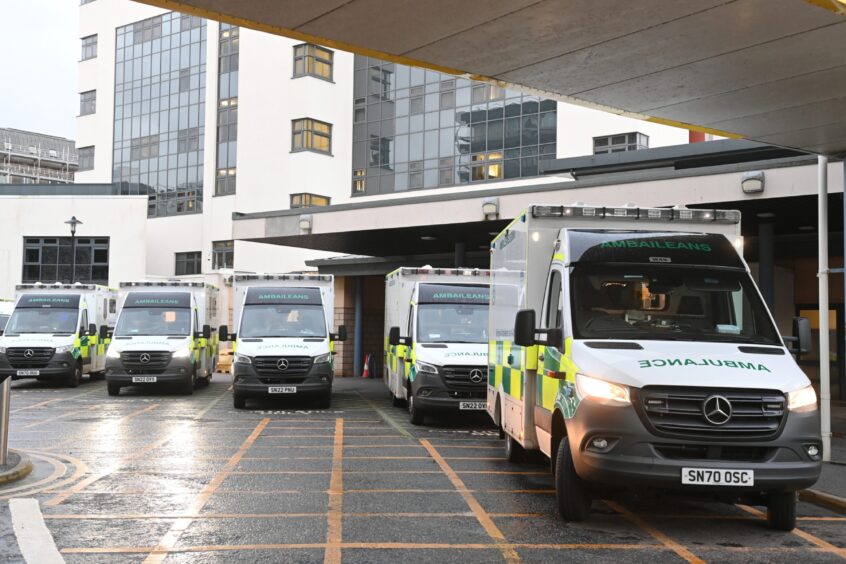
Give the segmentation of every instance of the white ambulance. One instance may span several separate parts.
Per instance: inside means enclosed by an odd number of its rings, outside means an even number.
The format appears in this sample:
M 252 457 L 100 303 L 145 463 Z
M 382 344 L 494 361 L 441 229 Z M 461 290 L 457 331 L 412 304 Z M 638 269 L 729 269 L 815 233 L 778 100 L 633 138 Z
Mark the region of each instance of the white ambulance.
M 346 340 L 346 329 L 342 325 L 335 334 L 331 332 L 334 312 L 334 277 L 330 275 L 308 274 L 234 274 L 234 310 L 235 332 L 229 335 L 227 326 L 220 327 L 221 340 L 234 340 L 233 385 L 233 404 L 236 409 L 244 409 L 248 398 L 291 394 L 317 396 L 321 407 L 328 408 L 331 404 L 331 389 L 334 376 L 334 342 Z
M 390 391 L 395 407 L 407 403 L 411 423 L 417 425 L 424 423 L 425 416 L 440 411 L 473 411 L 485 409 L 488 336 L 488 312 L 490 272 L 486 270 L 457 268 L 412 268 L 402 267 L 386 276 L 385 303 L 385 323 L 384 380 Z
M 563 519 L 577 521 L 587 518 L 592 496 L 604 496 L 617 488 L 653 488 L 767 505 L 770 526 L 787 531 L 795 526 L 796 490 L 811 486 L 820 475 L 821 437 L 815 390 L 790 353 L 808 349 L 810 336 L 807 320 L 794 319 L 794 338 L 781 338 L 740 253 L 740 213 L 735 211 L 568 205 L 532 205 L 492 241 L 492 279 L 487 410 L 506 435 L 506 454 L 515 461 L 527 450 L 541 450 L 552 462 L 559 511 Z M 794 349 L 786 348 L 784 340 L 798 344 Z
M 78 386 L 84 373 L 93 378 L 101 378 L 105 367 L 105 352 L 109 330 L 114 324 L 117 293 L 113 290 L 102 286 L 83 284 L 47 284 L 36 283 L 17 285 L 15 306 L 0 338 L 0 376 L 10 376 L 14 379 L 35 378 L 41 381 L 56 381 L 72 387 Z
M 202 282 L 171 280 L 120 283 L 120 309 L 112 340 L 107 353 L 106 376 L 108 393 L 113 396 L 118 395 L 122 387 L 165 383 L 176 384 L 182 394 L 192 394 L 195 387 L 208 385 L 215 370 L 219 342 L 217 332 L 211 328 L 217 325 L 217 304 L 218 288 Z

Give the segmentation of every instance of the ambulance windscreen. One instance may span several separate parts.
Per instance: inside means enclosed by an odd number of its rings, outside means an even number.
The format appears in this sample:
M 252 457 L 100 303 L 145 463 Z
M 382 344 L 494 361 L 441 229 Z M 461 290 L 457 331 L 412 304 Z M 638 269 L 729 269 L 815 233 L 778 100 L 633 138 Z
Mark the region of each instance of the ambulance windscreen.
M 431 343 L 488 343 L 489 286 L 429 284 L 421 284 L 418 291 L 417 322 L 417 338 L 420 342 Z
M 248 288 L 238 334 L 239 338 L 321 338 L 326 336 L 326 322 L 319 288 Z

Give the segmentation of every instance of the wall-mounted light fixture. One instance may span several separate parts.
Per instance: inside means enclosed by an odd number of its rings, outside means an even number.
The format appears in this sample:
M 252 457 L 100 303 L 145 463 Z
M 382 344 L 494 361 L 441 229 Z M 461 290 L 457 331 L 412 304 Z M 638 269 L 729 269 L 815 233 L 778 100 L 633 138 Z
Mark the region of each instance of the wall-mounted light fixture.
M 307 234 L 311 233 L 313 221 L 312 215 L 310 214 L 299 215 L 298 225 L 301 232 Z
M 499 197 L 490 197 L 488 198 L 484 198 L 482 204 L 482 211 L 484 216 L 486 220 L 498 219 L 499 213 Z
M 764 171 L 748 171 L 743 173 L 741 183 L 742 191 L 747 194 L 760 193 L 764 191 Z

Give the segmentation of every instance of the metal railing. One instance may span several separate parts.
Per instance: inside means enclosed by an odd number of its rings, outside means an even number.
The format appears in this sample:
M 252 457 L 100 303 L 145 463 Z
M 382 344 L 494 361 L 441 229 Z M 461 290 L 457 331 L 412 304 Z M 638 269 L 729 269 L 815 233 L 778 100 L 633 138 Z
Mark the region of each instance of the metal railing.
M 55 179 L 70 182 L 74 181 L 74 173 L 54 169 L 39 167 L 33 167 L 16 164 L 8 164 L 0 163 L 0 175 L 7 174 L 13 174 L 33 177 L 37 177 Z
M 32 145 L 28 146 L 12 143 L 9 139 L 5 139 L 0 142 L 0 153 L 5 153 L 46 160 L 50 160 L 74 164 L 78 164 L 78 154 L 69 150 L 44 149 L 39 145 Z

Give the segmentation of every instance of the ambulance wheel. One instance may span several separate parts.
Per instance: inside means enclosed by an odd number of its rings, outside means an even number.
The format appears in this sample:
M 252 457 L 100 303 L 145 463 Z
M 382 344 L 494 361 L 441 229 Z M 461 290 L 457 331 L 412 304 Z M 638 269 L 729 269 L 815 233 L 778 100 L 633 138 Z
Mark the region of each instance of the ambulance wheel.
M 198 383 L 200 387 L 204 388 L 209 386 L 211 382 L 212 376 L 213 375 L 209 374 L 207 376 L 201 379 L 200 379 Z
M 322 393 L 318 400 L 318 408 L 323 409 L 329 409 L 331 406 L 331 390 L 329 390 L 323 393 Z
M 417 402 L 415 401 L 413 392 L 409 391 L 407 403 L 408 404 L 409 420 L 413 425 L 421 425 L 424 423 L 425 417 L 424 413 L 417 407 Z
M 785 531 L 790 531 L 794 529 L 796 525 L 796 492 L 773 492 L 768 495 L 767 504 L 767 520 L 770 527 L 776 530 Z
M 583 521 L 587 519 L 591 503 L 590 497 L 586 491 L 584 482 L 576 473 L 570 448 L 568 438 L 562 438 L 557 451 L 554 478 L 558 510 L 561 517 L 566 521 Z
M 403 398 L 398 397 L 394 395 L 392 391 L 389 391 L 393 407 L 404 407 L 406 402 Z
M 75 388 L 79 386 L 81 382 L 82 378 L 82 363 L 77 363 L 73 372 L 68 378 L 66 382 L 67 386 L 71 388 Z
M 194 391 L 196 384 L 196 374 L 197 373 L 193 372 L 186 381 L 181 383 L 179 387 L 179 392 L 183 395 L 192 395 Z
M 107 391 L 109 396 L 117 396 L 120 394 L 121 386 L 116 383 L 108 382 L 107 383 Z
M 510 435 L 506 434 L 505 439 L 505 454 L 508 461 L 512 463 L 519 463 L 524 461 L 526 453 L 523 447 Z
M 236 409 L 246 409 L 246 398 L 242 396 L 237 395 L 233 395 L 233 407 Z

